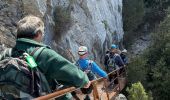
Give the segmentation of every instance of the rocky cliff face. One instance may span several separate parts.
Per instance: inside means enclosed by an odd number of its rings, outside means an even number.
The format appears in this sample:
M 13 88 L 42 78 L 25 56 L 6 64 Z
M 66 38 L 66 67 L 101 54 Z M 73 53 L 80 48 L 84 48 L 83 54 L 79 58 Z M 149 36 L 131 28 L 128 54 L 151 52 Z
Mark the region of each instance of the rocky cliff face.
M 119 43 L 123 37 L 124 32 L 122 26 L 122 0 L 0 0 L 0 30 L 1 38 L 1 44 L 3 43 L 10 46 L 14 45 L 14 43 L 9 43 L 14 41 L 16 22 L 21 18 L 28 14 L 32 14 L 43 18 L 46 25 L 46 33 L 44 43 L 48 44 L 62 55 L 68 58 L 69 60 L 74 61 L 77 57 L 77 50 L 80 45 L 84 45 L 88 47 L 90 52 L 90 58 L 99 61 L 102 57 L 102 55 L 105 51 L 111 44 L 112 42 Z M 3 38 L 4 36 L 12 38 L 10 42 Z

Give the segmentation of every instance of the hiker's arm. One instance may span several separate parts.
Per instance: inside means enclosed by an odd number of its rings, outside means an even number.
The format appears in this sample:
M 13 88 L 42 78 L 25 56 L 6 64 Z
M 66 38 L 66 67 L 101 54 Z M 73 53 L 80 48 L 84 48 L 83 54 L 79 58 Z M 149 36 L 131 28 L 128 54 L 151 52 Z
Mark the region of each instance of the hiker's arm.
M 45 56 L 42 62 L 42 64 L 44 60 L 44 62 L 48 62 L 43 66 L 42 66 L 43 68 L 41 69 L 45 69 L 47 78 L 54 79 L 55 79 L 61 82 L 63 85 L 70 86 L 82 87 L 88 83 L 89 81 L 87 75 L 85 74 L 74 65 L 70 62 L 58 54 L 54 51 L 49 49 L 45 49 L 42 53 L 42 57 L 44 54 L 46 57 Z
M 104 65 L 107 66 L 107 62 L 109 58 L 107 54 L 104 59 Z
M 128 58 L 129 57 L 125 57 L 125 64 L 128 64 L 129 63 Z
M 92 64 L 92 71 L 93 73 L 97 73 L 99 76 L 103 77 L 107 77 L 107 76 L 106 72 L 101 69 L 94 61 Z
M 115 61 L 116 64 L 120 67 L 125 65 L 121 57 L 120 56 L 116 56 Z

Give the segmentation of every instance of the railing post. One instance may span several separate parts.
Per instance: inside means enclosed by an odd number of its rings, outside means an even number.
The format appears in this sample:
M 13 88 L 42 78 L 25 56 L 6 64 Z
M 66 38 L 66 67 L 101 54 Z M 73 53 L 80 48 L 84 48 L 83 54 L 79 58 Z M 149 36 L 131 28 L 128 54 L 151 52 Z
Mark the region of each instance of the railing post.
M 120 93 L 120 85 L 119 76 L 119 72 L 121 68 L 118 68 L 120 69 L 116 71 L 117 75 L 118 85 L 119 90 L 118 90 Z
M 68 88 L 54 92 L 55 93 L 51 93 L 47 95 L 43 96 L 33 99 L 34 100 L 46 100 L 59 97 L 65 94 L 76 90 L 80 88 L 75 89 L 77 88 L 74 87 L 70 87 Z M 120 76 L 121 73 L 119 73 L 120 69 L 124 68 L 125 72 L 127 71 L 126 67 L 122 67 L 120 68 L 115 70 L 109 73 L 108 76 L 113 74 L 113 72 L 115 76 L 114 77 L 116 76 L 116 78 L 114 78 L 114 82 L 117 78 L 118 82 L 118 86 L 117 84 L 116 87 L 113 89 L 115 90 L 115 88 L 117 89 L 119 88 L 120 89 L 115 91 L 116 93 L 119 93 L 121 91 L 121 87 L 120 82 L 122 81 L 119 80 Z M 103 80 L 103 78 L 98 78 L 100 79 L 94 80 L 92 81 L 93 89 L 93 94 L 94 100 L 99 100 L 100 98 L 97 87 L 96 83 L 97 85 L 97 81 L 98 82 L 102 80 Z M 110 93 L 109 94 L 106 88 L 106 93 L 108 100 L 111 98 L 109 97 Z M 104 86 L 107 87 L 106 81 L 104 80 Z M 112 93 L 111 95 L 113 96 Z
M 110 99 L 107 88 L 107 83 L 105 79 L 104 82 L 104 86 L 106 90 L 107 99 L 109 100 Z
M 93 82 L 95 83 L 92 83 L 93 87 L 93 94 L 94 100 L 99 100 L 99 96 L 97 87 L 96 83 L 97 85 L 97 82 Z

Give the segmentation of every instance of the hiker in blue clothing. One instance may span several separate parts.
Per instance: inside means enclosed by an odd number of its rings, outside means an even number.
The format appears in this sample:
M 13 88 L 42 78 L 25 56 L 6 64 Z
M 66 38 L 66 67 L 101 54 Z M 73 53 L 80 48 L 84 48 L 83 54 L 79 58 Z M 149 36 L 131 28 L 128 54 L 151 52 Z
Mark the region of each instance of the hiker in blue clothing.
M 95 80 L 93 79 L 97 79 L 96 78 L 95 74 L 100 75 L 98 76 L 103 77 L 107 79 L 107 75 L 106 72 L 101 69 L 94 61 L 90 60 L 86 57 L 88 57 L 88 51 L 87 47 L 83 46 L 80 46 L 78 51 L 79 59 L 76 64 L 77 64 L 77 65 L 80 69 L 86 73 L 90 81 Z M 90 100 L 90 98 L 88 94 L 90 94 L 93 88 L 92 85 L 88 88 L 83 88 L 81 89 L 82 93 L 86 94 L 86 96 L 84 100 Z

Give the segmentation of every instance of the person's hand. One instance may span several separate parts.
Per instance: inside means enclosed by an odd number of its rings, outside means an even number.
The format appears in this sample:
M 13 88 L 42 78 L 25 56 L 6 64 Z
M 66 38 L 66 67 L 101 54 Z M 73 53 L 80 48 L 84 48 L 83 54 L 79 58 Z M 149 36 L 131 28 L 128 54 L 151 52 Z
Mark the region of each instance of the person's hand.
M 103 81 L 106 82 L 107 82 L 108 79 L 107 78 L 103 78 Z
M 106 78 L 103 79 L 105 87 L 108 87 L 109 85 L 108 79 Z
M 91 84 L 91 81 L 90 81 L 82 88 L 89 88 Z

